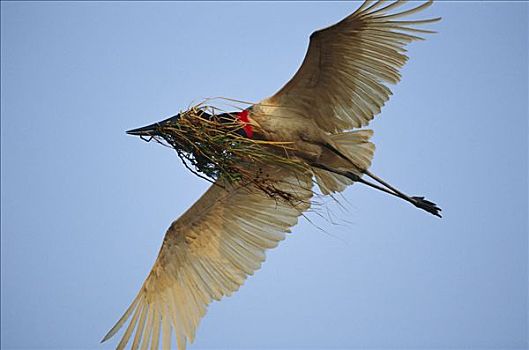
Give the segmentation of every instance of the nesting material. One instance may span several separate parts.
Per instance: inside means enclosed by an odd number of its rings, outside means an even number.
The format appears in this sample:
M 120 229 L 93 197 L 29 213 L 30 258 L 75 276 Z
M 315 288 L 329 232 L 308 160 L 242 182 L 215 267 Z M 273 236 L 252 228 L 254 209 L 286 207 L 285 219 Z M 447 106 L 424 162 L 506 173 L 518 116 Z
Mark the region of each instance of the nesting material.
M 197 105 L 184 112 L 180 113 L 180 117 L 177 122 L 157 127 L 156 136 L 151 137 L 156 141 L 174 149 L 186 167 L 196 175 L 220 186 L 225 182 L 246 185 L 252 184 L 271 196 L 291 200 L 291 194 L 279 190 L 270 177 L 263 173 L 262 169 L 272 166 L 286 168 L 295 172 L 307 172 L 307 165 L 299 159 L 292 156 L 291 144 L 286 142 L 273 142 L 245 137 L 241 131 L 244 125 L 235 115 L 220 114 L 217 109 L 211 106 Z M 258 126 L 254 126 L 255 134 L 260 135 Z

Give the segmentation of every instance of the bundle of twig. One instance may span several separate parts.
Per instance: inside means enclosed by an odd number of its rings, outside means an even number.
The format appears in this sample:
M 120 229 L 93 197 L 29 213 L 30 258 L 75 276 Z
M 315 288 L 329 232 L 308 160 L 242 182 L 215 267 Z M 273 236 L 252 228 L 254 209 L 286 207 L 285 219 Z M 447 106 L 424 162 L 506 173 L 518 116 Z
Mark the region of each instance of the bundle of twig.
M 261 176 L 261 166 L 266 165 L 273 165 L 291 168 L 295 171 L 304 171 L 305 165 L 295 157 L 290 157 L 291 149 L 289 143 L 267 141 L 247 138 L 240 131 L 244 125 L 237 119 L 236 115 L 219 114 L 214 107 L 199 105 L 179 114 L 180 118 L 174 123 L 161 126 L 157 129 L 155 140 L 174 149 L 187 168 L 195 174 L 211 182 L 222 183 L 219 179 L 227 181 L 231 183 L 238 182 L 245 184 L 253 183 L 268 194 L 272 196 L 287 197 L 286 193 L 279 193 L 267 179 Z

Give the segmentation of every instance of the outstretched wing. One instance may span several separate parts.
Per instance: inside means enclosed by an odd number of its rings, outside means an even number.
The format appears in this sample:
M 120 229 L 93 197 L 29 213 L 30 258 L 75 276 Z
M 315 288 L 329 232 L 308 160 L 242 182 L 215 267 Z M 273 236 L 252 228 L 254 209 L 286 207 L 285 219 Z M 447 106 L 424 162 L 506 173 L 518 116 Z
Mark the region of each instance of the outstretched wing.
M 408 58 L 405 54 L 405 46 L 412 41 L 423 39 L 410 33 L 434 33 L 431 31 L 415 28 L 416 25 L 426 24 L 440 20 L 440 18 L 417 20 L 399 20 L 431 6 L 432 0 L 401 12 L 393 12 L 405 2 L 403 0 L 390 3 L 382 1 L 366 1 L 355 12 L 333 26 L 314 32 L 310 37 L 310 43 L 303 63 L 291 80 L 279 91 L 267 100 L 273 105 L 294 110 L 302 115 L 312 117 L 321 129 L 332 133 L 364 126 L 379 112 L 392 93 L 386 83 L 397 83 L 400 79 L 399 69 L 404 65 Z
M 292 195 L 291 199 L 273 198 L 254 186 L 214 185 L 186 212 L 169 227 L 157 260 L 139 293 L 123 316 L 105 337 L 103 342 L 111 337 L 131 319 L 117 348 L 123 349 L 133 336 L 132 349 L 143 348 L 158 349 L 161 334 L 163 348 L 170 348 L 171 336 L 175 333 L 179 350 L 185 349 L 187 341 L 193 342 L 196 329 L 211 300 L 217 300 L 238 290 L 248 275 L 252 275 L 265 259 L 265 250 L 276 246 L 297 222 L 299 216 L 309 208 L 312 194 L 311 174 L 297 174 L 277 169 L 263 172 L 263 177 L 275 183 L 275 189 Z

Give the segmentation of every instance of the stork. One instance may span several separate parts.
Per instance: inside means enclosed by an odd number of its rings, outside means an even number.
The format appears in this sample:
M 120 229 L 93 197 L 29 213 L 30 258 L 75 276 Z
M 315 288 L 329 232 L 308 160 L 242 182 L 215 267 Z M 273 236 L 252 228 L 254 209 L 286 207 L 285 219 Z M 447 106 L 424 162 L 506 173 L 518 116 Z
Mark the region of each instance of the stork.
M 353 183 L 361 183 L 404 200 L 425 211 L 439 217 L 441 208 L 423 197 L 407 195 L 369 171 L 375 148 L 370 139 L 374 132 L 363 128 L 379 113 L 391 94 L 388 84 L 396 84 L 400 79 L 399 71 L 406 62 L 405 48 L 410 42 L 423 39 L 417 35 L 435 33 L 417 26 L 436 22 L 441 18 L 403 19 L 430 7 L 432 0 L 405 10 L 397 10 L 405 2 L 366 1 L 353 13 L 334 25 L 312 33 L 307 53 L 299 70 L 277 93 L 240 111 L 215 115 L 202 110 L 200 116 L 204 120 L 227 120 L 241 124 L 234 137 L 271 143 L 288 144 L 288 156 L 302 166 L 294 169 L 275 162 L 252 163 L 246 159 L 244 167 L 257 168 L 260 178 L 272 183 L 281 196 L 272 196 L 255 182 L 227 181 L 220 176 L 195 204 L 169 226 L 155 264 L 127 311 L 102 340 L 108 340 L 127 324 L 117 348 L 123 350 L 132 339 L 131 348 L 154 349 L 171 347 L 171 339 L 174 333 L 180 350 L 194 340 L 196 330 L 210 303 L 232 294 L 260 267 L 265 258 L 265 251 L 276 246 L 297 222 L 299 217 L 310 208 L 313 180 L 324 196 L 340 192 Z M 179 114 L 160 122 L 127 132 L 132 135 L 151 137 L 162 135 L 165 129 L 177 128 L 183 116 Z

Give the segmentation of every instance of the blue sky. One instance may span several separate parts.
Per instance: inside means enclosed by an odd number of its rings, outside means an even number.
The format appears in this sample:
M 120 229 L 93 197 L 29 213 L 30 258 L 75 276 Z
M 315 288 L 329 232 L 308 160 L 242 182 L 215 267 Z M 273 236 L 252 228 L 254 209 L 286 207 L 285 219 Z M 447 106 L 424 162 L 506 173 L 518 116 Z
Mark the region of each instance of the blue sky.
M 293 75 L 303 58 L 310 32 L 338 21 L 359 5 L 347 2 L 227 3 L 157 2 L 1 2 L 1 348 L 107 348 L 117 345 L 115 341 L 102 345 L 98 342 L 129 304 L 152 266 L 167 226 L 202 194 L 209 185 L 186 171 L 172 151 L 127 135 L 123 131 L 168 117 L 203 97 L 222 96 L 255 102 L 274 93 Z M 266 263 L 234 296 L 212 304 L 199 329 L 193 348 L 526 348 L 528 343 L 528 2 L 438 2 L 424 14 L 444 17 L 427 41 L 412 44 L 401 84 L 393 88 L 394 96 L 372 124 L 377 151 L 371 170 L 410 194 L 425 195 L 443 207 L 444 218 L 440 220 L 398 200 L 357 184 L 344 192 L 347 212 L 331 205 L 335 224 L 313 215 L 314 226 L 304 219 L 278 248 L 268 253 Z

